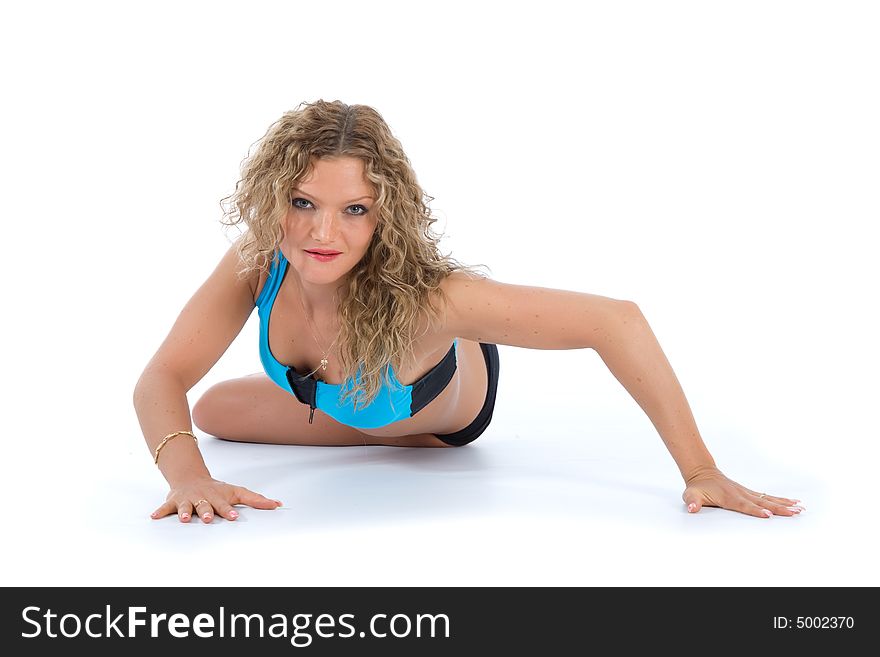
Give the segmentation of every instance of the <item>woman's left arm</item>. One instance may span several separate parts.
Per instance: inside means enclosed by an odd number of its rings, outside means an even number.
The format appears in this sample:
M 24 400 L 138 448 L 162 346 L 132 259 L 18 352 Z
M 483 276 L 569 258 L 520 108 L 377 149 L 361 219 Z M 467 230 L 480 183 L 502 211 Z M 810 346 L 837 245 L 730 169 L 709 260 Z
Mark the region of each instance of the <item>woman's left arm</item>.
M 679 468 L 686 487 L 682 497 L 692 513 L 704 506 L 716 506 L 766 518 L 764 508 L 777 515 L 793 515 L 799 511 L 789 509 L 797 500 L 758 493 L 738 484 L 721 473 L 703 441 L 680 383 L 647 321 L 635 303 L 591 294 L 555 289 L 506 284 L 495 281 L 454 274 L 443 285 L 449 302 L 445 328 L 451 335 L 472 340 L 535 349 L 594 349 L 612 373 L 649 417 Z

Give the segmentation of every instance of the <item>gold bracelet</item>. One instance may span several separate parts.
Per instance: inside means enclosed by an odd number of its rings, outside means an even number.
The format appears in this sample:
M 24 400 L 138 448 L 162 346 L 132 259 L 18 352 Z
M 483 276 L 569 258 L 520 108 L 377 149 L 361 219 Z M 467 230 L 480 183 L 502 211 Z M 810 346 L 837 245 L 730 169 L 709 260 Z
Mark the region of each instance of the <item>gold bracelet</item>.
M 190 431 L 186 430 L 182 430 L 166 435 L 156 448 L 155 450 L 154 463 L 158 464 L 159 453 L 160 451 L 170 439 L 180 434 L 187 434 L 191 436 L 197 444 L 197 439 L 195 435 Z

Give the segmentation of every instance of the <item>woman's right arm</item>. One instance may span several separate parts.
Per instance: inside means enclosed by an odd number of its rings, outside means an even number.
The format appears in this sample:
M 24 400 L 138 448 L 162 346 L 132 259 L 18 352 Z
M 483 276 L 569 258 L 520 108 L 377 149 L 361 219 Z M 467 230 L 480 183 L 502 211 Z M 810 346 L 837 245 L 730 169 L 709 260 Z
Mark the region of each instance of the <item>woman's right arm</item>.
M 254 307 L 254 292 L 260 272 L 240 280 L 236 274 L 240 261 L 233 243 L 212 273 L 183 308 L 167 337 L 145 368 L 135 387 L 133 402 L 152 459 L 156 448 L 167 434 L 183 430 L 192 430 L 191 414 L 186 394 L 216 363 L 245 325 Z M 190 435 L 180 434 L 165 443 L 160 451 L 157 465 L 171 488 L 164 504 L 156 510 L 155 518 L 175 512 L 186 522 L 192 512 L 200 513 L 203 520 L 211 521 L 215 512 L 231 519 L 237 515 L 231 505 L 241 503 L 257 508 L 275 509 L 280 503 L 242 487 L 230 485 L 211 478 L 197 445 Z M 210 502 L 193 509 L 193 503 L 204 498 Z
M 134 391 L 134 403 L 139 422 L 151 455 L 166 435 L 179 430 L 192 430 L 191 415 L 184 386 L 172 373 L 159 370 L 146 370 L 140 379 Z M 211 477 L 195 441 L 189 435 L 180 434 L 167 442 L 161 449 L 157 465 L 162 474 L 172 488 L 199 477 Z

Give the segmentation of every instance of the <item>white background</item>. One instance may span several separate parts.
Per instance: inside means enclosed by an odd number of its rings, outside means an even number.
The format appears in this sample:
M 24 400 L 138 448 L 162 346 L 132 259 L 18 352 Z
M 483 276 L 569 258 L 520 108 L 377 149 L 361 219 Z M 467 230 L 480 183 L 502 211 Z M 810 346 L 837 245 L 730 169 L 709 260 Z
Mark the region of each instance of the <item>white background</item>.
M 871 2 L 442 2 L 214 2 L 20 3 L 2 19 L 2 181 L 5 204 L 2 464 L 4 585 L 850 585 L 879 585 L 873 501 L 878 452 L 877 241 L 880 122 L 878 10 Z M 466 449 L 287 447 L 222 442 L 197 431 L 212 475 L 285 501 L 277 512 L 240 507 L 240 520 L 185 524 L 148 518 L 168 490 L 143 440 L 132 404 L 133 385 L 182 308 L 239 233 L 222 228 L 219 200 L 233 191 L 247 150 L 283 112 L 320 98 L 374 106 L 401 140 L 438 217 L 443 249 L 467 264 L 486 263 L 496 280 L 589 292 L 638 302 L 686 392 L 706 444 L 724 473 L 751 488 L 803 500 L 801 516 L 763 519 L 714 508 L 686 514 L 679 472 L 646 415 L 591 350 L 543 351 L 500 346 L 501 378 L 493 424 Z M 215 382 L 259 371 L 256 312 L 224 357 L 189 394 L 190 406 Z

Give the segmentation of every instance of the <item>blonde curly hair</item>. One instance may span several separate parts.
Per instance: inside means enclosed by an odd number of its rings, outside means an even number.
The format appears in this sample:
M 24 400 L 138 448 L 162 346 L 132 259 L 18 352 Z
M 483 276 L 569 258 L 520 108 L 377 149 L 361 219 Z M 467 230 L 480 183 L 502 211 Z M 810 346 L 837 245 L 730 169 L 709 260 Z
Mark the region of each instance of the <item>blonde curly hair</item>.
M 418 328 L 427 319 L 422 335 L 439 326 L 448 301 L 439 284 L 451 273 L 458 270 L 482 279 L 487 276 L 439 252 L 440 235 L 433 234 L 431 227 L 437 220 L 427 205 L 434 198 L 424 193 L 401 145 L 379 113 L 369 106 L 319 100 L 313 103 L 302 103 L 272 124 L 257 144 L 255 152 L 244 160 L 235 192 L 220 201 L 227 227 L 244 223 L 248 230 L 235 242 L 243 267 L 237 274 L 244 278 L 256 269 L 267 272 L 283 238 L 281 223 L 290 203 L 290 190 L 311 173 L 312 158 L 349 156 L 363 160 L 365 175 L 378 197 L 371 211 L 378 214 L 378 223 L 364 258 L 349 273 L 348 287 L 340 293 L 339 306 L 341 328 L 339 354 L 344 379 L 354 384 L 344 395 L 342 403 L 354 396 L 356 410 L 370 405 L 382 388 L 381 378 L 391 387 L 389 365 L 399 372 L 404 363 L 415 364 L 413 346 Z M 359 381 L 354 383 L 358 367 L 362 368 Z

